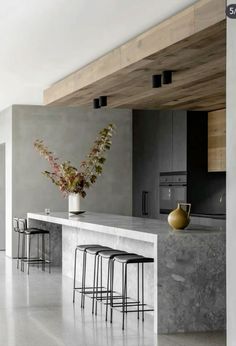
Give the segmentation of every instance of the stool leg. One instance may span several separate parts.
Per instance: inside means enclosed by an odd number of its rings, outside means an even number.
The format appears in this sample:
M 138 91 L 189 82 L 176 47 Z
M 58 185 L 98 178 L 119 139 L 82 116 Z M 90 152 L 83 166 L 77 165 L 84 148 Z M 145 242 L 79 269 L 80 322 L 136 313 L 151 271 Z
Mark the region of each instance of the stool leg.
M 125 300 L 126 312 L 127 314 L 127 305 L 128 307 L 127 300 L 127 272 L 128 268 L 126 264 L 125 282 Z
M 31 236 L 29 235 L 27 235 L 27 274 L 29 275 L 30 258 L 31 244 Z
M 110 323 L 112 323 L 113 319 L 113 292 L 114 276 L 114 260 L 111 261 L 110 269 L 111 267 L 110 276 Z
M 102 292 L 103 288 L 102 290 L 103 285 L 102 287 L 103 282 L 102 277 L 102 257 L 100 257 L 100 272 L 101 278 L 100 279 L 101 293 L 100 295 L 101 299 L 101 303 L 102 301 L 102 295 L 103 297 Z
M 142 321 L 144 321 L 144 263 L 142 263 Z
M 83 296 L 84 290 L 83 292 L 84 286 L 84 274 L 85 258 L 85 252 L 84 250 L 82 257 L 82 272 L 81 276 L 82 274 L 81 281 L 81 308 L 83 308 Z
M 126 262 L 125 266 L 123 282 L 123 301 L 122 322 L 122 330 L 124 330 L 124 324 L 125 316 L 125 312 L 127 312 L 127 264 Z
M 140 282 L 139 277 L 139 262 L 137 265 L 137 303 L 138 301 L 137 310 L 138 308 L 137 313 L 137 319 L 139 319 L 139 280 Z
M 49 243 L 48 255 L 49 265 L 48 263 L 49 267 L 49 272 L 51 275 L 51 234 L 49 231 L 48 237 Z
M 77 254 L 77 249 L 75 249 L 74 260 L 74 271 L 73 286 L 73 304 L 75 301 L 75 289 L 76 285 L 75 287 L 76 283 L 76 270 Z
M 85 299 L 86 295 L 85 297 L 86 283 L 86 272 L 87 258 L 87 254 L 85 251 L 84 256 L 84 267 L 83 282 L 83 306 L 82 306 L 84 310 L 85 304 Z
M 39 260 L 40 256 L 39 255 L 39 234 L 37 234 L 37 255 L 38 263 L 37 267 L 39 268 Z
M 97 315 L 97 307 L 98 295 L 99 275 L 99 267 L 100 259 L 101 261 L 99 254 L 97 257 L 97 270 L 96 285 L 96 290 L 95 305 L 95 315 Z
M 106 302 L 106 312 L 105 321 L 107 321 L 108 313 L 108 303 L 109 293 L 109 289 L 110 281 L 109 283 L 110 275 L 110 264 L 111 260 L 109 258 L 108 262 L 108 266 L 107 277 L 107 287 Z
M 23 236 L 22 241 L 22 252 L 21 257 L 22 255 L 21 264 L 21 271 L 24 272 L 24 268 L 25 252 L 25 242 L 26 238 L 25 240 L 26 235 L 23 233 L 22 234 L 22 238 Z
M 45 238 L 43 233 L 42 236 L 42 271 L 45 271 Z
M 122 262 L 122 329 L 124 329 L 124 321 L 123 323 L 124 319 L 124 265 Z
M 17 269 L 19 269 L 19 263 L 20 253 L 19 255 L 20 251 L 20 233 L 18 230 L 17 234 L 18 232 L 17 241 Z
M 94 270 L 93 285 L 93 289 L 92 304 L 92 315 L 94 312 L 94 306 L 95 292 L 96 276 L 96 263 L 97 257 L 95 254 L 94 259 Z

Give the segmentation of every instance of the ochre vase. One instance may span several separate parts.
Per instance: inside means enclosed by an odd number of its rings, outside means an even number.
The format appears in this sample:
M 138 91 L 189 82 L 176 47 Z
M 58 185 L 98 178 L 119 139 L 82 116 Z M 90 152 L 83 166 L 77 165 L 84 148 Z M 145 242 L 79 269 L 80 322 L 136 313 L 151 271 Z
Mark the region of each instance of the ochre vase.
M 178 203 L 178 205 L 176 209 L 171 212 L 168 216 L 168 222 L 171 227 L 175 230 L 181 230 L 185 228 L 189 225 L 190 220 L 190 216 L 191 204 L 187 203 Z M 183 209 L 182 206 L 186 206 L 186 210 Z

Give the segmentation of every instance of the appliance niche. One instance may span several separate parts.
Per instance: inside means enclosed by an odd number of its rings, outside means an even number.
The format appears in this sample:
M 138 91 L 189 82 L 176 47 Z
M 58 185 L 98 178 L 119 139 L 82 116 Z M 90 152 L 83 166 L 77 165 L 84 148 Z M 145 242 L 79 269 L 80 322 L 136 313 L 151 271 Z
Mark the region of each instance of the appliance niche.
M 186 203 L 187 199 L 187 172 L 161 172 L 160 175 L 160 214 L 168 214 L 177 207 L 178 203 Z

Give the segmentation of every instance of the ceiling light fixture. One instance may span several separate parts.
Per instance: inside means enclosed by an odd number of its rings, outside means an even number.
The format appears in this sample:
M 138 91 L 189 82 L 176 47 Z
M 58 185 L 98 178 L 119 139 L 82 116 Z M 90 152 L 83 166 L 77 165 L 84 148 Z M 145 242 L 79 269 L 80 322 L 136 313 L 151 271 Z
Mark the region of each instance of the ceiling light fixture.
M 99 98 L 94 98 L 93 101 L 93 108 L 95 109 L 99 109 L 101 107 L 100 104 Z
M 162 80 L 163 84 L 171 84 L 172 82 L 172 71 L 168 70 L 164 71 L 163 72 L 163 78 Z
M 158 74 L 160 75 L 152 75 L 152 87 L 155 88 L 160 88 L 162 85 L 162 75 Z
M 107 105 L 107 96 L 101 96 L 100 95 L 99 100 L 100 107 L 106 107 Z

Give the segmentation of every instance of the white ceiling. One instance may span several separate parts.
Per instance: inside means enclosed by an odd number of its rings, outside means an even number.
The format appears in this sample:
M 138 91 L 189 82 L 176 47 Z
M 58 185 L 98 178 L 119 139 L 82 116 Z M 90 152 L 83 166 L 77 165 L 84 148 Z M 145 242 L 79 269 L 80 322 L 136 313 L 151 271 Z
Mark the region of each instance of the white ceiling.
M 119 45 L 182 9 L 197 0 L 0 0 L 0 110 L 12 104 L 41 104 L 43 91 L 46 87 Z

